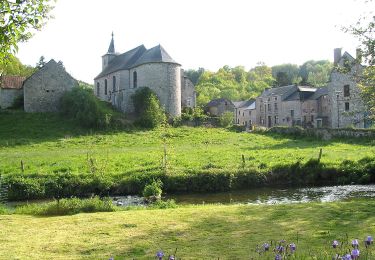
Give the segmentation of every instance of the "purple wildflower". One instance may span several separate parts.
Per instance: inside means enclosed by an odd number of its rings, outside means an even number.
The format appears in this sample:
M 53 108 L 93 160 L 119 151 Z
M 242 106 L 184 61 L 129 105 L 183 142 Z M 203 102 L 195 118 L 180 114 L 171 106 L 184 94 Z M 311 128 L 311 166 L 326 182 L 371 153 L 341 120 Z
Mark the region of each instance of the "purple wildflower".
M 169 258 L 169 260 L 175 260 L 175 259 L 174 255 L 170 255 Z
M 282 256 L 279 254 L 278 253 L 275 257 L 275 260 L 282 260 Z
M 347 254 L 341 257 L 343 258 L 340 259 L 345 260 L 351 260 L 352 259 L 350 254 Z
M 352 247 L 354 248 L 358 248 L 359 244 L 358 239 L 354 239 L 352 242 Z
M 292 254 L 293 253 L 296 251 L 296 247 L 295 243 L 291 243 L 289 246 L 289 248 Z
M 353 249 L 351 253 L 351 258 L 354 259 L 359 259 L 359 255 L 360 253 L 359 249 L 355 248 L 357 249 Z
M 334 248 L 337 248 L 339 246 L 339 242 L 336 240 L 334 240 L 332 244 L 333 249 Z
M 281 245 L 280 245 L 276 247 L 276 251 L 279 253 L 283 253 L 284 249 L 285 248 Z
M 373 244 L 373 240 L 372 236 L 367 236 L 367 239 L 366 237 L 365 242 L 366 246 L 370 246 L 369 245 Z
M 164 255 L 163 251 L 159 251 L 156 253 L 156 257 L 160 260 L 162 259 Z
M 265 243 L 261 246 L 263 246 L 264 251 L 269 251 L 270 245 L 267 243 Z

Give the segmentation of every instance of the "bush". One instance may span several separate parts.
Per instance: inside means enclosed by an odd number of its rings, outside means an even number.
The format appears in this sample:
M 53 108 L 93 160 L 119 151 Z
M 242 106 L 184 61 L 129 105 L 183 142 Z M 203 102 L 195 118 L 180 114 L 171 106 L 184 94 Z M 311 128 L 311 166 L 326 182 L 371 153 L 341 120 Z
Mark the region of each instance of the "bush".
M 144 88 L 138 89 L 132 97 L 133 105 L 134 103 L 135 112 L 138 117 L 135 123 L 141 127 L 150 128 L 154 128 L 160 125 L 166 121 L 166 117 L 165 113 L 161 107 L 157 96 L 149 88 L 145 87 Z
M 219 119 L 219 125 L 222 127 L 231 127 L 229 126 L 233 125 L 233 119 L 234 121 L 233 113 L 231 112 L 226 112 L 222 114 Z
M 111 199 L 107 198 L 102 200 L 98 197 L 87 199 L 83 199 L 75 198 L 56 200 L 52 202 L 43 204 L 31 204 L 23 206 L 16 208 L 15 213 L 19 214 L 23 214 L 45 216 L 56 216 L 71 215 L 81 213 L 106 212 L 112 212 L 116 210 L 116 208 L 113 204 Z
M 162 193 L 162 185 L 163 185 L 161 181 L 159 180 L 155 181 L 154 179 L 153 182 L 151 184 L 147 184 L 144 188 L 143 192 L 143 196 L 147 198 L 148 197 L 160 197 Z
M 69 91 L 64 94 L 61 100 L 61 113 L 65 116 L 70 117 L 74 119 L 80 124 L 85 127 L 102 128 L 110 126 L 112 122 L 114 116 L 120 116 L 112 108 L 108 103 L 100 101 L 93 93 L 92 89 L 84 88 L 80 87 L 76 87 Z

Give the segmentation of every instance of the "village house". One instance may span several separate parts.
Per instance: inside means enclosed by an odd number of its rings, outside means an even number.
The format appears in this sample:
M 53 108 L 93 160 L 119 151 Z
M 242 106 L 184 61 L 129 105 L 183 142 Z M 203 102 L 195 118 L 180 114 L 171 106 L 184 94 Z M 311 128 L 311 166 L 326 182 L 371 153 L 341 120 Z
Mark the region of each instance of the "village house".
M 235 124 L 240 125 L 247 127 L 251 127 L 256 120 L 255 102 L 254 98 L 250 100 L 242 101 L 236 101 L 232 102 L 234 105 L 234 120 Z
M 17 98 L 21 98 L 23 94 L 23 90 L 22 88 L 25 77 L 19 76 L 7 76 L 5 75 L 0 77 L 0 109 L 6 109 L 12 107 L 14 103 Z
M 24 108 L 25 112 L 58 112 L 60 108 L 60 101 L 64 93 L 71 90 L 73 87 L 78 86 L 78 82 L 66 72 L 64 66 L 60 62 L 58 63 L 52 59 L 41 68 L 36 71 L 35 73 L 25 80 L 23 85 L 24 103 Z
M 233 103 L 228 99 L 224 98 L 220 98 L 218 99 L 214 99 L 209 102 L 205 107 L 205 111 L 212 116 L 218 116 L 218 117 L 222 115 L 226 112 L 229 112 L 234 113 L 235 107 Z
M 134 107 L 132 103 L 131 97 L 139 88 L 146 87 L 150 88 L 158 97 L 162 106 L 163 106 L 168 114 L 172 117 L 181 115 L 181 106 L 195 107 L 196 99 L 195 86 L 184 76 L 180 64 L 175 61 L 160 44 L 150 49 L 146 49 L 143 44 L 133 49 L 121 54 L 115 52 L 113 33 L 112 38 L 107 53 L 102 56 L 102 70 L 94 80 L 95 95 L 102 100 L 113 103 L 111 104 L 123 112 L 130 113 L 134 111 Z

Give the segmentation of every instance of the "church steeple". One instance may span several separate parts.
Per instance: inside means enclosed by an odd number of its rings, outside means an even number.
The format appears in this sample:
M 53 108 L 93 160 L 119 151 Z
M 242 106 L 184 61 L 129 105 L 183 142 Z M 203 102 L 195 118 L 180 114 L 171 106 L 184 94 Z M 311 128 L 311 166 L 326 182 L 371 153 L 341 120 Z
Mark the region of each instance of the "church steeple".
M 113 53 L 115 53 L 114 40 L 114 34 L 112 31 L 112 37 L 107 53 L 115 54 Z

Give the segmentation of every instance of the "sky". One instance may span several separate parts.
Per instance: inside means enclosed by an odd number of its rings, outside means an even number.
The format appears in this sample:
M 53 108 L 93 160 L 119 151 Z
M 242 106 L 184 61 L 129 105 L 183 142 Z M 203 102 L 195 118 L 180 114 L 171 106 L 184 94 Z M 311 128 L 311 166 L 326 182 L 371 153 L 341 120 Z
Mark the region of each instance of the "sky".
M 107 52 L 113 31 L 116 52 L 122 53 L 143 44 L 148 48 L 161 44 L 174 59 L 181 64 L 184 69 L 196 69 L 202 67 L 208 70 L 215 71 L 227 64 L 232 67 L 240 65 L 249 70 L 259 62 L 263 62 L 270 66 L 286 63 L 301 64 L 309 60 L 333 60 L 333 48 L 342 48 L 354 55 L 358 44 L 354 37 L 343 32 L 340 28 L 355 23 L 362 14 L 374 7 L 374 2 L 365 4 L 363 0 L 153 0 L 57 0 L 52 14 L 54 18 L 47 21 L 46 25 L 27 42 L 20 44 L 17 56 L 25 64 L 34 66 L 41 56 L 63 62 L 67 71 L 75 78 L 90 83 L 101 72 L 101 56 Z

